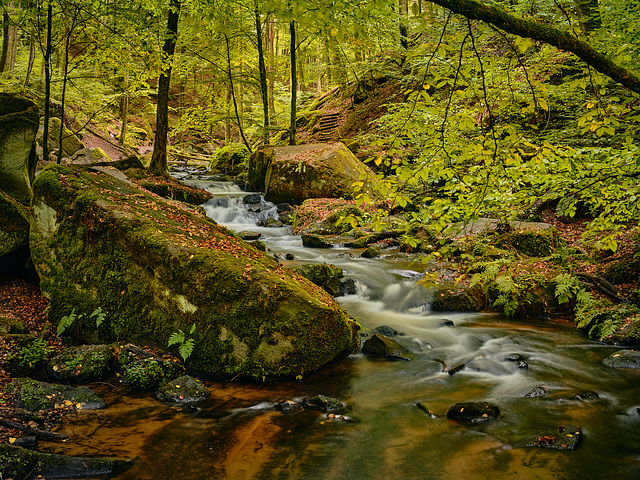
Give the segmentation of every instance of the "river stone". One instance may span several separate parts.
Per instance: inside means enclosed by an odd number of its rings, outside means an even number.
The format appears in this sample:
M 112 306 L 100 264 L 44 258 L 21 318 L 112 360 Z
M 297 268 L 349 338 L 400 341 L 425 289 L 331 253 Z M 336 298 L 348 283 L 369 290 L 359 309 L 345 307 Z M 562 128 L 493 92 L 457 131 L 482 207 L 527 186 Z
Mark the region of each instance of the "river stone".
M 545 397 L 548 393 L 548 392 L 546 388 L 542 386 L 536 386 L 526 394 L 525 397 L 530 398 Z
M 261 236 L 261 234 L 259 233 L 247 231 L 242 231 L 238 233 L 238 235 L 241 239 L 245 241 L 249 241 L 258 240 Z
M 72 311 L 85 315 L 79 322 L 76 340 L 95 343 L 117 339 L 167 349 L 169 337 L 180 330 L 187 332 L 196 324 L 192 337 L 195 347 L 185 364 L 195 374 L 227 377 L 237 375 L 262 379 L 269 377 L 293 377 L 310 373 L 337 358 L 358 350 L 357 325 L 326 292 L 293 274 L 267 256 L 206 217 L 203 209 L 163 199 L 135 185 L 101 173 L 91 173 L 79 166 L 48 165 L 34 181 L 33 220 L 30 239 L 32 258 L 40 277 L 40 288 L 50 301 L 49 318 L 55 323 Z M 101 306 L 108 314 L 98 330 L 88 314 Z
M 364 182 L 364 191 L 370 195 L 374 194 L 373 187 L 377 182 L 375 175 L 371 169 L 359 160 L 355 156 L 344 144 L 337 142 L 330 144 L 307 144 L 303 145 L 267 148 L 252 156 L 249 162 L 249 177 L 250 183 L 255 175 L 257 185 L 264 184 L 266 199 L 275 203 L 284 202 L 298 204 L 309 198 L 342 198 L 349 199 L 353 197 L 353 183 Z
M 105 402 L 90 389 L 84 386 L 74 387 L 66 385 L 53 384 L 42 382 L 27 378 L 15 378 L 5 387 L 5 391 L 16 395 L 16 402 L 18 407 L 31 411 L 51 409 L 60 404 L 65 404 L 65 400 L 70 402 L 69 406 L 73 405 L 77 408 L 84 410 L 106 408 Z
M 565 450 L 575 450 L 579 444 L 582 437 L 582 432 L 580 427 L 576 426 L 561 426 L 556 429 L 543 431 L 529 437 L 516 444 L 519 446 L 538 447 L 543 448 Z
M 172 402 L 180 404 L 187 404 L 200 402 L 206 399 L 209 394 L 207 387 L 197 380 L 187 375 L 168 381 L 160 387 L 156 393 L 156 397 L 160 400 L 166 402 Z
M 640 368 L 640 351 L 632 350 L 621 350 L 602 360 L 604 364 L 610 367 L 621 368 Z
M 45 478 L 49 479 L 94 477 L 106 475 L 110 476 L 125 469 L 132 462 L 128 459 L 106 458 L 82 458 L 56 454 L 38 452 L 12 445 L 0 444 L 0 456 L 2 467 L 2 478 L 8 479 L 12 478 L 21 479 Z
M 383 357 L 389 357 L 393 358 L 402 357 L 408 353 L 408 350 L 396 341 L 381 334 L 373 334 L 370 338 L 365 341 L 362 347 L 362 352 L 366 354 Z
M 25 204 L 29 204 L 32 196 L 32 182 L 34 178 L 37 161 L 35 150 L 35 139 L 39 123 L 39 114 L 38 107 L 30 100 L 18 97 L 8 93 L 0 93 L 0 189 L 12 197 Z
M 498 406 L 487 402 L 468 402 L 464 403 L 457 403 L 450 407 L 447 413 L 447 418 L 468 423 L 476 423 L 492 421 L 498 418 L 500 411 Z
M 303 400 L 303 406 L 306 408 L 318 410 L 327 412 L 328 411 L 340 411 L 344 409 L 344 404 L 340 400 L 330 397 L 323 395 L 319 395 L 312 397 L 308 397 Z
M 132 390 L 141 392 L 154 390 L 158 388 L 160 384 L 178 376 L 183 372 L 183 368 L 175 363 L 167 360 L 162 359 L 132 344 L 126 344 L 118 353 L 117 362 L 117 366 L 122 376 L 123 382 Z
M 323 238 L 317 235 L 301 235 L 303 246 L 309 248 L 322 248 L 326 249 L 333 248 L 333 245 L 327 241 Z
M 431 306 L 432 311 L 437 312 L 474 312 L 480 310 L 469 289 L 465 287 L 453 286 L 436 286 L 433 290 L 433 300 Z
M 359 255 L 363 258 L 368 258 L 370 259 L 379 257 L 381 252 L 380 248 L 376 246 L 370 246 L 363 252 Z
M 582 391 L 576 393 L 569 397 L 569 400 L 590 401 L 594 401 L 599 399 L 600 398 L 598 393 L 593 391 Z
M 372 331 L 373 334 L 380 334 L 389 337 L 398 335 L 398 331 L 397 331 L 391 327 L 384 325 L 378 327 L 373 330 Z
M 260 194 L 254 193 L 256 194 L 250 194 L 243 197 L 243 203 L 249 205 L 256 205 L 260 204 L 262 200 L 262 196 Z
M 48 362 L 45 370 L 48 376 L 58 381 L 65 381 L 77 383 L 86 383 L 101 379 L 108 375 L 111 371 L 114 356 L 113 347 L 106 345 L 84 345 L 82 346 L 72 347 L 66 348 L 58 353 Z

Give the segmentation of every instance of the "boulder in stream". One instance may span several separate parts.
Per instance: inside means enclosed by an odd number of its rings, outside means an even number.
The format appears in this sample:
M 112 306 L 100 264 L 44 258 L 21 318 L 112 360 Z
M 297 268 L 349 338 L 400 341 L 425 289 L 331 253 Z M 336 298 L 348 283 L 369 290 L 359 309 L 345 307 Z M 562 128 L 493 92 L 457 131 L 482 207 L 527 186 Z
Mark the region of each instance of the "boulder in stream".
M 55 323 L 75 310 L 77 315 L 84 314 L 75 331 L 76 340 L 93 343 L 118 339 L 166 349 L 170 336 L 180 330 L 188 332 L 195 323 L 194 333 L 183 340 L 193 340 L 194 348 L 185 365 L 196 374 L 214 376 L 241 376 L 257 378 L 306 375 L 339 357 L 356 351 L 358 346 L 357 325 L 326 292 L 279 265 L 266 255 L 206 217 L 203 209 L 160 198 L 130 182 L 123 181 L 105 172 L 91 172 L 79 166 L 48 165 L 35 180 L 30 242 L 32 258 L 40 277 L 40 288 L 50 301 L 49 318 Z M 88 315 L 100 306 L 105 313 L 105 319 L 98 329 Z
M 362 347 L 362 352 L 366 354 L 393 359 L 409 359 L 404 356 L 408 353 L 408 350 L 396 341 L 384 335 L 375 333 L 370 338 L 365 341 Z
M 14 378 L 5 388 L 6 392 L 11 393 L 15 395 L 18 408 L 23 408 L 27 410 L 32 411 L 51 409 L 58 405 L 76 406 L 76 408 L 85 410 L 105 408 L 105 402 L 90 389 L 84 386 L 74 387 L 66 385 L 54 384 L 42 382 L 27 378 Z
M 56 454 L 38 452 L 12 445 L 0 444 L 0 456 L 2 472 L 2 478 L 30 479 L 41 478 L 53 479 L 66 478 L 80 478 L 110 475 L 123 470 L 132 462 L 128 459 L 106 458 L 82 458 Z
M 517 444 L 517 446 L 537 447 L 542 448 L 564 450 L 575 450 L 581 441 L 582 435 L 581 427 L 576 426 L 560 426 L 556 429 L 542 431 L 534 435 L 529 436 Z
M 612 354 L 608 357 L 603 360 L 604 364 L 610 367 L 619 368 L 640 368 L 640 351 L 632 350 L 629 349 L 625 350 L 621 350 L 617 352 Z
M 318 395 L 313 397 L 308 397 L 303 400 L 303 406 L 306 408 L 323 411 L 325 412 L 342 411 L 344 408 L 344 404 L 340 400 L 330 397 L 323 395 Z
M 197 380 L 187 375 L 168 381 L 160 387 L 156 393 L 156 397 L 161 401 L 182 404 L 198 403 L 206 399 L 209 394 L 207 387 Z
M 275 203 L 286 202 L 298 205 L 308 198 L 353 198 L 353 183 L 364 182 L 363 190 L 371 195 L 377 180 L 372 170 L 358 159 L 344 144 L 338 142 L 331 144 L 310 144 L 280 147 L 270 147 L 254 154 L 249 161 L 249 181 L 260 191 L 264 185 L 265 198 Z
M 303 246 L 307 248 L 319 248 L 328 249 L 333 248 L 333 245 L 322 237 L 318 235 L 301 235 Z
M 447 418 L 453 420 L 469 423 L 476 423 L 492 421 L 498 418 L 500 411 L 497 405 L 486 402 L 465 402 L 463 403 L 457 403 L 450 407 L 447 413 Z

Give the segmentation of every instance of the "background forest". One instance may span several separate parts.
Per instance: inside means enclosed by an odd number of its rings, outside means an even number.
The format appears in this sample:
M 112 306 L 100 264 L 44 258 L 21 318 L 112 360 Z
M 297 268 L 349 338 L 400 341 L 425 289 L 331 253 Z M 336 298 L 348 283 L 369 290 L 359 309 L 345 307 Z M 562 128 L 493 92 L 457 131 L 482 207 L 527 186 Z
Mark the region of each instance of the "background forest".
M 166 148 L 158 140 L 166 137 L 160 114 L 168 108 L 169 157 L 176 159 L 210 154 L 223 145 L 243 144 L 247 152 L 267 143 L 292 143 L 314 139 L 303 134 L 319 106 L 311 98 L 332 91 L 331 109 L 347 112 L 337 135 L 381 174 L 380 193 L 411 213 L 415 221 L 441 229 L 449 222 L 483 215 L 508 220 L 527 217 L 541 203 L 556 202 L 564 215 L 589 212 L 592 228 L 613 233 L 638 220 L 637 87 L 640 7 L 621 0 L 438 1 L 290 2 L 173 0 L 169 1 L 2 1 L 2 52 L 0 63 L 2 89 L 38 100 L 45 117 L 60 116 L 73 132 L 90 127 L 129 151 L 142 155 Z M 601 238 L 603 248 L 616 249 L 615 234 Z M 549 41 L 578 55 L 550 46 Z M 44 142 L 45 159 L 52 149 Z

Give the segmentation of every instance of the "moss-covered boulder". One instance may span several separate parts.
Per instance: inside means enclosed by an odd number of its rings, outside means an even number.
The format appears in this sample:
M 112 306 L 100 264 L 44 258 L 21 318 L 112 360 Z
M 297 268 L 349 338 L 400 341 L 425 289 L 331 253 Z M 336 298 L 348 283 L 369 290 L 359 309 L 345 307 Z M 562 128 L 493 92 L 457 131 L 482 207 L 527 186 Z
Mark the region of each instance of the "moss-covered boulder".
M 476 297 L 473 290 L 467 287 L 451 285 L 440 285 L 433 288 L 433 298 L 431 308 L 434 312 L 476 312 L 482 310 L 482 303 Z
M 612 354 L 608 357 L 603 360 L 604 364 L 610 367 L 619 368 L 633 368 L 637 369 L 640 368 L 640 351 L 634 350 L 621 350 Z
M 575 321 L 579 329 L 587 333 L 590 338 L 610 344 L 629 345 L 640 345 L 640 308 L 627 304 L 614 304 L 607 300 L 603 299 L 596 302 L 586 304 L 577 308 Z
M 51 479 L 66 478 L 83 478 L 110 475 L 123 470 L 130 464 L 130 460 L 109 458 L 82 458 L 63 455 L 39 452 L 11 445 L 0 444 L 0 465 L 2 478 L 30 479 L 43 478 Z
M 117 363 L 117 368 L 121 376 L 122 380 L 132 391 L 143 392 L 155 390 L 162 384 L 184 373 L 184 369 L 177 364 L 169 360 L 165 360 L 142 349 L 132 344 L 128 344 L 118 350 Z
M 32 411 L 51 409 L 57 406 L 73 406 L 82 410 L 106 408 L 105 402 L 89 388 L 83 386 L 75 387 L 64 385 L 41 382 L 28 378 L 15 378 L 5 386 L 5 391 L 15 395 L 18 408 L 23 408 L 27 410 Z
M 160 401 L 182 404 L 189 404 L 201 402 L 206 399 L 209 394 L 207 387 L 197 380 L 187 375 L 169 381 L 162 385 L 155 394 Z
M 85 383 L 101 379 L 108 375 L 112 370 L 114 355 L 113 348 L 108 345 L 84 345 L 80 346 L 67 348 L 59 352 L 47 363 L 46 372 L 49 377 L 59 381 L 79 383 Z
M 370 193 L 377 180 L 372 171 L 355 157 L 341 142 L 334 144 L 312 144 L 271 148 L 263 151 L 262 165 L 267 164 L 264 182 L 266 199 L 275 203 L 286 202 L 298 205 L 308 198 L 353 198 L 353 183 L 361 181 L 365 183 L 364 190 Z
M 195 347 L 185 364 L 195 373 L 219 376 L 237 375 L 261 378 L 269 376 L 299 376 L 315 370 L 334 359 L 357 350 L 357 325 L 323 290 L 279 265 L 266 255 L 239 239 L 225 228 L 206 218 L 202 209 L 162 199 L 135 185 L 102 173 L 87 172 L 81 168 L 50 165 L 41 172 L 34 184 L 34 220 L 31 230 L 32 257 L 41 279 L 41 290 L 50 300 L 50 317 L 55 323 L 75 309 L 77 314 L 85 314 L 76 333 L 80 337 L 109 340 L 120 339 L 167 349 L 168 338 L 178 330 L 189 331 L 194 323 L 196 327 L 190 338 Z M 88 314 L 100 306 L 105 313 L 105 319 L 98 328 Z
M 212 172 L 232 176 L 239 176 L 244 170 L 246 162 L 251 153 L 244 144 L 239 144 L 233 143 L 216 150 L 209 165 L 209 170 Z
M 529 228 L 525 222 L 522 222 L 525 228 L 514 229 L 505 233 L 496 233 L 494 243 L 497 247 L 512 249 L 518 253 L 530 257 L 545 257 L 551 254 L 555 248 L 559 245 L 559 237 L 557 231 L 553 228 Z
M 31 184 L 33 180 L 37 161 L 34 142 L 38 128 L 39 120 L 39 114 L 37 106 L 30 100 L 20 98 L 8 93 L 0 93 L 0 189 L 19 201 L 29 204 L 32 192 Z
M 497 405 L 486 402 L 464 402 L 460 403 L 457 403 L 451 406 L 446 415 L 448 419 L 469 423 L 478 423 L 496 420 L 500 414 L 500 410 Z
M 362 347 L 362 352 L 369 355 L 377 356 L 387 358 L 404 358 L 405 355 L 409 353 L 407 349 L 396 341 L 384 335 L 375 333 L 365 341 Z
M 179 201 L 193 205 L 200 205 L 204 203 L 212 197 L 211 193 L 205 190 L 199 188 L 184 184 L 170 177 L 151 175 L 147 170 L 139 168 L 126 170 L 126 176 L 140 186 L 156 194 L 166 198 Z
M 29 221 L 28 223 L 29 214 L 28 210 L 19 202 L 0 190 L 0 219 L 3 219 L 0 223 L 0 257 L 6 254 L 14 251 L 27 244 L 29 236 Z
M 355 282 L 351 279 L 341 280 L 344 276 L 343 270 L 330 264 L 311 264 L 294 267 L 293 270 L 317 285 L 321 287 L 330 294 L 335 297 L 356 293 Z

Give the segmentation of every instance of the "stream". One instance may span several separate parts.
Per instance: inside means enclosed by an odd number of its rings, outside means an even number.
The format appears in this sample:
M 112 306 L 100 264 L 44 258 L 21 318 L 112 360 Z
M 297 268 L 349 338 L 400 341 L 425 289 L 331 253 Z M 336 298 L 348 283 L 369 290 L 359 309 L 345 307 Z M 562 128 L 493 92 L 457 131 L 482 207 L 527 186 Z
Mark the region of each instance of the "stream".
M 568 321 L 505 317 L 493 314 L 437 314 L 429 312 L 429 293 L 416 283 L 426 266 L 397 254 L 375 259 L 359 258 L 360 251 L 341 248 L 327 250 L 303 248 L 300 237 L 291 234 L 289 228 L 256 227 L 256 215 L 276 216 L 274 208 L 258 214 L 249 211 L 241 200 L 247 194 L 232 183 L 201 181 L 215 196 L 205 206 L 208 216 L 234 230 L 259 232 L 270 253 L 293 254 L 294 261 L 279 260 L 288 267 L 305 263 L 332 263 L 342 268 L 356 283 L 358 293 L 336 299 L 361 324 L 365 332 L 386 324 L 402 334 L 393 338 L 410 350 L 411 361 L 391 361 L 355 354 L 334 363 L 300 381 L 285 381 L 271 384 L 207 383 L 211 396 L 195 409 L 165 405 L 149 394 L 130 395 L 116 380 L 90 386 L 107 401 L 108 409 L 70 415 L 60 430 L 73 438 L 69 443 L 46 444 L 47 451 L 82 456 L 116 456 L 136 459 L 132 467 L 114 478 L 122 480 L 169 479 L 364 479 L 371 480 L 502 479 L 569 479 L 640 478 L 640 372 L 606 367 L 601 361 L 617 349 L 590 341 Z M 499 405 L 501 413 L 497 421 L 468 425 L 450 421 L 445 416 L 451 404 L 470 401 L 487 401 Z M 576 425 L 584 432 L 579 446 L 574 452 L 524 446 L 524 439 L 547 431 Z M 346 419 L 300 408 L 286 413 L 273 408 L 282 399 L 296 400 L 320 394 L 338 398 L 347 405 Z M 525 357 L 528 369 L 504 358 L 516 353 Z M 452 375 L 443 371 L 443 363 L 451 367 L 467 362 L 467 367 Z M 544 386 L 548 394 L 542 397 L 526 397 L 537 386 Z M 420 402 L 429 407 L 430 415 L 416 406 Z M 598 392 L 594 400 L 584 392 Z

